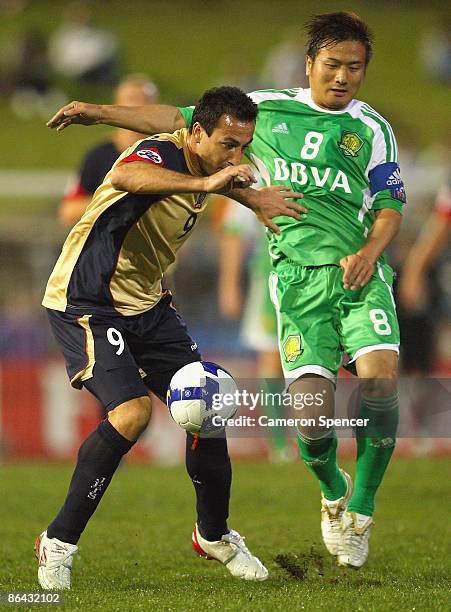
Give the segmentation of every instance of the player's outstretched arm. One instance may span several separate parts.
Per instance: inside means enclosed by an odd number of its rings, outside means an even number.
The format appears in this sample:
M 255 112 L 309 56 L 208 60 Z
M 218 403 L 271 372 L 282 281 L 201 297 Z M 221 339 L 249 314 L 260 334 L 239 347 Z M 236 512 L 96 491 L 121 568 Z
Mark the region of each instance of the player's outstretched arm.
M 344 272 L 343 277 L 343 284 L 344 288 L 354 290 L 367 284 L 371 278 L 374 272 L 374 267 L 377 260 L 399 231 L 401 224 L 402 217 L 400 213 L 389 208 L 385 208 L 377 212 L 375 221 L 364 246 L 357 253 L 346 256 L 341 259 L 340 264 Z
M 276 234 L 280 234 L 279 227 L 271 220 L 275 217 L 280 216 L 288 216 L 297 219 L 301 219 L 300 214 L 308 212 L 307 208 L 295 202 L 289 201 L 303 198 L 303 194 L 291 191 L 290 187 L 277 185 L 264 188 L 260 190 L 252 189 L 235 189 L 230 193 L 230 197 L 252 210 L 263 224 Z
M 112 186 L 117 190 L 142 194 L 151 193 L 160 194 L 193 193 L 201 192 L 212 193 L 228 193 L 237 182 L 245 188 L 256 181 L 249 165 L 231 166 L 219 171 L 213 175 L 202 177 L 181 173 L 144 162 L 134 162 L 132 163 L 120 163 L 113 168 L 111 179 Z
M 113 105 L 101 105 L 77 101 L 73 101 L 58 110 L 56 114 L 47 122 L 47 127 L 61 131 L 72 124 L 89 125 L 104 124 L 129 129 L 133 131 L 145 134 L 153 134 L 165 132 L 172 132 L 186 126 L 183 116 L 176 107 L 168 105 L 150 105 L 134 107 Z

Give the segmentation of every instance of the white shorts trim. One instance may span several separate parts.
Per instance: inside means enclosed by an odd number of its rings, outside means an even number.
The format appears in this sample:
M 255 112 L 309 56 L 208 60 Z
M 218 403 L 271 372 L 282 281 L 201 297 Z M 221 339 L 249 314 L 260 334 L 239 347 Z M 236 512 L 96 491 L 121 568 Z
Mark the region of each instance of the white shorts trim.
M 290 370 L 283 368 L 285 380 L 286 383 L 292 382 L 301 376 L 307 374 L 316 374 L 324 377 L 332 381 L 335 385 L 336 379 L 336 375 L 334 375 L 332 371 L 322 366 L 316 365 L 306 365 Z
M 395 312 L 396 314 L 396 304 L 392 288 L 387 282 L 384 277 L 382 267 L 379 261 L 377 261 L 377 268 L 378 274 L 381 279 L 387 288 L 388 292 L 389 292 L 391 299 Z
M 280 356 L 282 356 L 282 348 L 280 338 L 281 330 L 280 307 L 277 294 L 278 276 L 273 270 L 270 274 L 268 281 L 269 285 L 269 291 L 271 300 L 275 308 L 276 317 L 277 323 L 277 336 L 276 340 L 279 351 Z
M 356 361 L 360 357 L 371 352 L 375 351 L 384 350 L 388 350 L 393 351 L 399 354 L 399 344 L 393 344 L 384 343 L 375 345 L 363 347 L 356 352 L 353 357 L 346 365 L 347 366 Z

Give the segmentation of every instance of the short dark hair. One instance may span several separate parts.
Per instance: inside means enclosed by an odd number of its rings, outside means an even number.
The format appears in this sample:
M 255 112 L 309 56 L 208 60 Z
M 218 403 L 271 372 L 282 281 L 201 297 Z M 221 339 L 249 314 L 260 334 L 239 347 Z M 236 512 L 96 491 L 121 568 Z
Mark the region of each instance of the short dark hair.
M 195 122 L 198 122 L 205 130 L 210 137 L 220 118 L 224 114 L 228 114 L 241 121 L 250 122 L 255 122 L 257 115 L 257 107 L 249 97 L 240 89 L 236 87 L 226 86 L 222 86 L 207 90 L 195 106 L 190 127 L 190 132 Z
M 317 15 L 312 16 L 305 26 L 308 39 L 306 53 L 313 61 L 320 50 L 333 44 L 350 40 L 355 41 L 359 41 L 365 46 L 366 54 L 365 65 L 368 65 L 372 55 L 372 41 L 373 37 L 367 25 L 357 14 L 350 12 L 336 12 Z

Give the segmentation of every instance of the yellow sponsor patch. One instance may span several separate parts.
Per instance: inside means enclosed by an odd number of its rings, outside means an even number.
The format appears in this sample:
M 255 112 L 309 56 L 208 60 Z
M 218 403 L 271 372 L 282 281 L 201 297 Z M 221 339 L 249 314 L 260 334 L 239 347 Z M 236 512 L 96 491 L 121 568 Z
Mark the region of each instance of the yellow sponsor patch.
M 303 353 L 303 349 L 301 347 L 301 339 L 300 335 L 291 335 L 287 337 L 282 346 L 286 362 L 293 362 Z
M 344 131 L 342 134 L 341 141 L 337 143 L 340 149 L 341 149 L 345 156 L 349 156 L 356 157 L 358 153 L 363 146 L 364 142 L 357 133 Z

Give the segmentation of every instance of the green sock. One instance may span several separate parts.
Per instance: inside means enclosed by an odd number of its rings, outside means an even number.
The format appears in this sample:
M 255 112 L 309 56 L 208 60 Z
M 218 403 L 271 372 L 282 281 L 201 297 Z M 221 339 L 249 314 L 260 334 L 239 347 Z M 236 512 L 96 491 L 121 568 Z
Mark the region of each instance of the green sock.
M 346 491 L 346 483 L 339 469 L 336 459 L 337 437 L 334 430 L 333 435 L 316 440 L 307 438 L 298 434 L 298 443 L 303 461 L 319 480 L 321 490 L 327 500 L 335 500 L 343 496 Z
M 357 512 L 369 516 L 373 516 L 375 501 L 375 494 L 382 481 L 385 472 L 393 453 L 396 441 L 396 433 L 399 415 L 399 402 L 397 393 L 392 396 L 384 398 L 373 398 L 363 397 L 359 418 L 365 418 L 370 419 L 366 427 L 357 428 L 356 432 L 357 446 L 357 458 L 354 491 L 348 505 L 348 511 Z
M 268 427 L 269 431 L 271 444 L 275 451 L 283 451 L 287 448 L 287 443 L 285 431 L 282 426 Z M 282 395 L 284 387 L 284 382 L 276 378 L 268 378 L 264 380 L 264 390 L 267 396 L 273 393 L 275 398 Z M 283 407 L 276 399 L 273 403 L 269 397 L 268 401 L 264 408 L 265 414 L 271 419 L 283 418 L 284 414 Z

